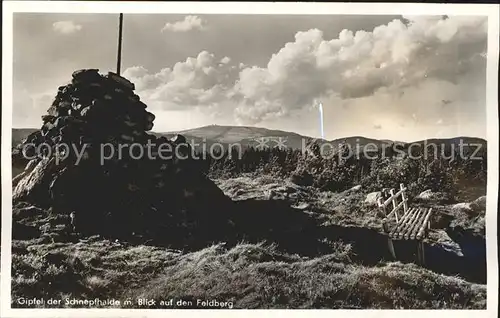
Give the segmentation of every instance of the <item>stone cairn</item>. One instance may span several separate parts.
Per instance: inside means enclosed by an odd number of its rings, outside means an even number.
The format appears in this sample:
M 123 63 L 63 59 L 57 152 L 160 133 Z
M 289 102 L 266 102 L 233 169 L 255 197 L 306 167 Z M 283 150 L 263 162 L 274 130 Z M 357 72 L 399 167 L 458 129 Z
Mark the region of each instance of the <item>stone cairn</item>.
M 146 110 L 146 106 L 134 92 L 134 84 L 115 73 L 101 75 L 96 68 L 73 72 L 71 84 L 59 87 L 57 95 L 46 115 L 42 117 L 43 125 L 40 130 L 30 135 L 17 149 L 29 144 L 42 147 L 26 147 L 26 155 L 38 157 L 28 163 L 25 170 L 13 182 L 13 202 L 28 202 L 51 209 L 53 214 L 71 216 L 71 224 L 79 231 L 115 235 L 140 235 L 146 237 L 170 237 L 192 235 L 196 228 L 214 221 L 220 221 L 228 199 L 216 185 L 195 168 L 189 156 L 190 148 L 183 136 L 178 136 L 173 140 L 147 133 L 153 128 L 154 115 Z M 188 159 L 178 159 L 173 151 L 169 159 L 158 157 L 158 147 L 163 144 L 169 144 L 172 150 L 179 146 L 179 152 L 188 155 Z M 129 148 L 134 143 L 134 149 Z M 137 157 L 142 152 L 143 156 Z
M 100 75 L 96 69 L 90 69 L 73 72 L 73 78 L 70 84 L 60 87 L 54 101 L 47 111 L 48 115 L 42 116 L 43 124 L 39 133 L 32 134 L 26 141 L 35 144 L 45 143 L 51 147 L 62 143 L 81 147 L 85 144 L 90 146 L 105 143 L 117 145 L 121 143 L 144 143 L 152 136 L 145 133 L 152 129 L 155 116 L 146 110 L 146 106 L 133 91 L 135 88 L 134 84 L 122 77 L 110 72 L 107 76 Z

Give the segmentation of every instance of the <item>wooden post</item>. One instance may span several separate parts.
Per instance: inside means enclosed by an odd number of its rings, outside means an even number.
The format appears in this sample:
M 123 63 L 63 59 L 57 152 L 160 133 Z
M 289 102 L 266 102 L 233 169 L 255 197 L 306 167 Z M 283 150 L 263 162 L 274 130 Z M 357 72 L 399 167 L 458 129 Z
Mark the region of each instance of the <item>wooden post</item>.
M 377 201 L 379 209 L 381 209 L 385 218 L 387 215 L 386 207 L 384 204 L 384 199 L 381 197 L 379 197 Z M 394 260 L 395 258 L 396 260 L 396 255 L 392 239 L 389 236 L 388 239 L 388 246 L 390 253 Z M 383 224 L 384 231 L 387 232 L 388 232 L 387 224 Z M 384 194 L 388 192 L 386 191 L 388 190 L 384 189 L 381 192 Z
M 421 241 L 420 242 L 421 258 L 421 266 L 425 266 L 425 245 L 423 240 Z
M 418 241 L 414 241 L 417 243 L 415 247 L 416 247 L 416 264 L 419 265 L 420 265 L 420 247 L 418 243 Z
M 404 183 L 403 185 L 401 182 L 400 187 L 401 192 L 402 190 L 401 197 L 404 203 L 403 204 L 404 209 L 404 213 L 406 213 L 408 209 L 407 197 L 406 196 L 405 192 L 403 191 L 405 187 L 404 188 Z
M 119 16 L 119 25 L 118 44 L 117 63 L 117 74 L 120 75 L 121 69 L 121 57 L 122 41 L 123 21 L 123 13 L 120 13 Z
M 392 239 L 390 238 L 388 238 L 388 244 L 389 250 L 393 258 L 396 259 L 396 255 Z
M 384 216 L 384 217 L 387 216 L 386 210 L 384 204 L 383 205 L 383 200 L 380 196 L 377 201 L 378 203 L 379 208 L 382 209 Z
M 391 189 L 390 192 L 389 191 L 391 198 L 392 196 L 392 201 L 393 209 L 396 209 L 397 205 L 397 201 L 395 197 L 394 199 L 395 191 L 394 189 Z M 399 219 L 398 215 L 398 213 L 396 210 L 395 212 L 395 218 L 397 223 Z

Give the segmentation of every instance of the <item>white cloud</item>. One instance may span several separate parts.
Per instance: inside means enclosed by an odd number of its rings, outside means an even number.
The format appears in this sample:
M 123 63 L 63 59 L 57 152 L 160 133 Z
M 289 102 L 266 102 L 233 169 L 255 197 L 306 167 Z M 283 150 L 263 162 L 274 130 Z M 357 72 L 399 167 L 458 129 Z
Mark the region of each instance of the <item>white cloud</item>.
M 297 33 L 294 42 L 287 43 L 279 52 L 272 57 L 265 68 L 254 67 L 242 70 L 237 88 L 238 93 L 244 97 L 244 102 L 237 107 L 237 114 L 242 118 L 256 123 L 271 116 L 281 116 L 295 109 L 301 109 L 313 103 L 315 99 L 333 95 L 345 99 L 349 99 L 369 96 L 382 89 L 389 93 L 401 92 L 405 87 L 413 87 L 431 78 L 456 83 L 458 79 L 472 71 L 485 69 L 485 60 L 480 55 L 485 50 L 486 38 L 486 20 L 482 18 L 470 18 L 456 17 L 444 20 L 436 19 L 416 19 L 406 25 L 401 21 L 395 20 L 388 24 L 375 28 L 372 32 L 343 30 L 335 40 L 325 40 L 321 31 L 316 29 Z
M 82 25 L 75 24 L 73 21 L 66 20 L 68 21 L 62 21 L 54 22 L 52 26 L 53 26 L 53 30 L 62 34 L 71 34 L 79 31 L 82 29 Z
M 171 68 L 166 68 L 157 73 L 151 74 L 143 67 L 137 66 L 129 68 L 124 71 L 123 75 L 135 83 L 137 91 L 140 95 L 152 108 L 170 110 L 201 108 L 209 109 L 211 113 L 217 112 L 216 108 L 231 100 L 231 92 L 238 75 L 238 71 L 226 63 L 220 63 L 220 59 L 216 59 L 215 55 L 205 51 L 201 51 L 196 58 L 187 58 L 186 61 L 177 63 Z
M 293 42 L 286 43 L 278 52 L 271 57 L 266 67 L 249 66 L 239 63 L 238 69 L 229 65 L 208 52 L 202 52 L 195 58 L 189 58 L 157 73 L 151 73 L 141 67 L 128 68 L 124 74 L 135 82 L 140 95 L 155 107 L 165 109 L 206 109 L 215 114 L 222 113 L 234 116 L 236 121 L 243 124 L 267 123 L 296 114 L 303 115 L 317 99 L 324 99 L 325 113 L 336 117 L 337 125 L 343 125 L 340 116 L 357 116 L 364 119 L 350 118 L 345 125 L 358 121 L 363 127 L 372 127 L 375 121 L 385 129 L 376 129 L 380 133 L 394 133 L 391 128 L 436 124 L 437 119 L 445 117 L 448 112 L 455 111 L 462 120 L 472 116 L 482 116 L 483 112 L 477 111 L 477 105 L 484 105 L 484 78 L 486 63 L 487 20 L 482 17 L 406 17 L 377 27 L 370 32 L 343 30 L 335 39 L 325 39 L 322 31 L 315 29 L 297 33 Z M 441 100 L 453 100 L 454 110 L 442 108 Z M 379 119 L 385 113 L 392 117 L 385 122 Z
M 184 20 L 175 22 L 173 23 L 166 23 L 164 27 L 162 28 L 161 32 L 167 31 L 178 32 L 185 32 L 193 30 L 204 30 L 206 26 L 206 22 L 197 16 L 195 16 L 189 15 L 184 18 Z

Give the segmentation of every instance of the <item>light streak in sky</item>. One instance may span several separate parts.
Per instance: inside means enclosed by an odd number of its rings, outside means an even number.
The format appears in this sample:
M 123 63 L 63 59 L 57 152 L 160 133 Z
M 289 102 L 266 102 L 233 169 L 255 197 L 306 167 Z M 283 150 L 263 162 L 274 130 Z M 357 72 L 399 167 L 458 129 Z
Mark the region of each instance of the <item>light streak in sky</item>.
M 319 104 L 319 110 L 320 122 L 321 138 L 323 139 L 325 138 L 324 133 L 324 123 L 323 110 L 323 106 L 321 101 Z

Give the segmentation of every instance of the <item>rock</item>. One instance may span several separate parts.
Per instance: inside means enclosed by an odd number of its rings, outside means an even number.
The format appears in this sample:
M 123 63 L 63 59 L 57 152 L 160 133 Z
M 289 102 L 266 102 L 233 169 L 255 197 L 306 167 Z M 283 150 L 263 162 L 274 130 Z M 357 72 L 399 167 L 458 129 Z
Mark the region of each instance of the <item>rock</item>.
M 49 115 L 43 115 L 42 118 L 42 120 L 44 123 L 49 122 L 55 122 L 53 121 L 57 118 L 56 117 Z
M 442 248 L 446 251 L 447 251 L 456 255 L 462 257 L 464 256 L 461 249 L 459 244 L 457 243 L 451 238 L 450 237 L 446 231 L 439 229 L 441 230 L 437 230 L 431 234 L 430 235 L 435 242 Z
M 152 129 L 155 116 L 137 103 L 138 96 L 133 93 L 134 85 L 126 79 L 114 73 L 109 73 L 107 77 L 99 74 L 97 69 L 85 69 L 76 71 L 72 75 L 75 83 L 60 87 L 56 98 L 48 110 L 48 114 L 43 117 L 44 124 L 41 130 L 41 138 L 36 139 L 36 144 L 51 142 L 55 146 L 63 142 L 69 143 L 74 141 L 76 136 L 81 135 L 87 130 L 87 134 L 94 138 L 96 143 L 112 140 L 116 144 L 123 138 L 122 142 L 129 143 L 144 139 L 148 130 Z M 119 91 L 125 98 L 118 98 L 115 91 Z M 136 127 L 133 132 L 126 131 L 128 127 Z M 142 126 L 142 131 L 137 128 Z
M 463 202 L 464 203 L 458 203 L 453 205 L 452 208 L 453 211 L 468 212 L 472 212 L 473 210 L 471 206 L 471 203 L 467 203 Z
M 431 189 L 428 189 L 420 193 L 417 197 L 417 198 L 425 200 L 431 199 L 433 197 L 433 193 Z
M 477 199 L 471 202 L 466 202 L 458 203 L 452 206 L 452 210 L 456 212 L 466 213 L 470 215 L 476 215 L 486 211 L 486 196 L 482 196 Z
M 379 191 L 376 192 L 368 193 L 365 199 L 364 203 L 370 205 L 377 205 L 378 203 L 378 199 L 382 197 L 382 193 Z
M 445 193 L 441 192 L 433 192 L 432 190 L 428 189 L 419 194 L 416 198 L 417 200 L 426 201 L 430 201 L 445 202 L 449 200 L 449 195 Z
M 353 187 L 349 190 L 352 191 L 357 191 L 361 190 L 362 186 L 361 185 L 357 185 Z
M 310 204 L 305 202 L 301 202 L 301 203 L 294 205 L 292 205 L 292 207 L 297 209 L 304 210 L 310 207 Z
M 265 196 L 267 200 L 273 200 L 277 195 L 275 191 L 273 190 L 267 190 Z
M 471 208 L 476 212 L 485 211 L 487 203 L 486 196 L 482 196 L 472 202 L 471 203 Z
M 135 90 L 135 85 L 131 82 L 125 78 L 115 73 L 111 72 L 109 72 L 107 77 L 112 80 L 118 83 L 123 86 L 124 86 L 130 90 Z
M 93 79 L 99 75 L 98 72 L 100 70 L 96 69 L 80 69 L 82 70 L 78 70 L 72 73 L 72 77 L 75 79 Z M 62 87 L 59 87 L 61 91 L 64 91 L 65 86 L 60 86 Z
M 25 169 L 26 172 L 31 172 L 36 166 L 38 164 L 39 160 L 35 159 L 31 160 L 30 160 L 26 166 Z
M 15 188 L 19 182 L 19 181 L 23 179 L 27 173 L 26 171 L 22 171 L 18 174 L 15 174 L 13 170 L 13 172 L 12 187 Z
M 19 201 L 32 202 L 41 206 L 46 206 L 49 202 L 49 186 L 52 180 L 58 171 L 58 167 L 54 158 L 50 159 L 43 159 L 35 166 L 31 172 L 25 174 L 17 183 L 13 190 L 13 201 Z
M 39 225 L 39 230 L 43 233 L 48 233 L 52 231 L 53 230 L 52 225 L 50 222 L 49 223 L 45 223 L 40 226 Z
M 149 112 L 146 112 L 146 118 L 148 122 L 153 122 L 155 119 L 155 115 Z

